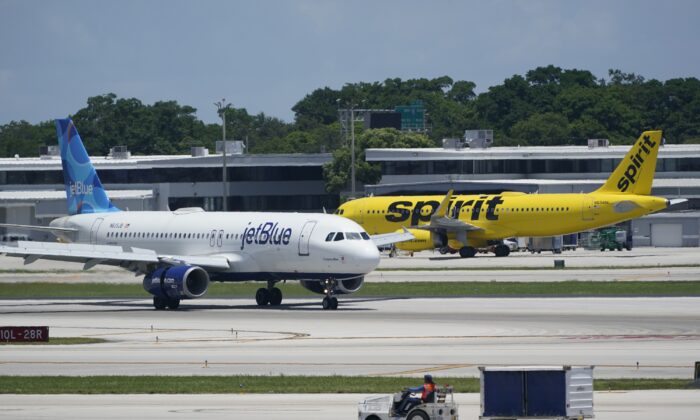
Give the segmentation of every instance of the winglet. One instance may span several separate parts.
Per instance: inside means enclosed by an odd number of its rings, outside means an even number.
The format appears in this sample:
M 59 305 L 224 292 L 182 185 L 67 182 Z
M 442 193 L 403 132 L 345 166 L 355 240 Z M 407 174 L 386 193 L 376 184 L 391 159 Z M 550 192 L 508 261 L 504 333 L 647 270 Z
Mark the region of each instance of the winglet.
M 71 118 L 59 119 L 55 121 L 61 156 L 69 214 L 73 215 L 77 214 L 111 212 L 120 211 L 117 207 L 112 204 L 107 195 L 92 164 L 78 132 Z
M 642 195 L 650 195 L 652 184 L 655 172 L 658 153 L 663 138 L 662 131 L 644 131 L 621 162 L 602 187 L 595 191 L 599 193 L 627 194 Z
M 450 189 L 445 196 L 441 202 L 438 208 L 435 212 L 431 217 L 431 220 L 442 218 L 446 216 L 449 205 L 453 195 L 454 190 Z

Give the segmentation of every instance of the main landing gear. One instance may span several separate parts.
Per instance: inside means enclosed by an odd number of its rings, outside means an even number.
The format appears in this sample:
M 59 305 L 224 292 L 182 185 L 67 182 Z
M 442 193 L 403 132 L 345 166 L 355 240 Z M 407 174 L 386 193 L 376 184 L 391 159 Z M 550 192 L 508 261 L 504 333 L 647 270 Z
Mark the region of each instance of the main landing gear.
M 332 295 L 337 285 L 337 281 L 334 279 L 328 279 L 324 281 L 324 291 L 326 295 L 322 301 L 322 306 L 324 310 L 336 310 L 338 307 L 338 299 Z
M 154 296 L 153 301 L 154 308 L 157 310 L 164 310 L 166 307 L 172 310 L 178 309 L 180 304 L 180 299 L 176 299 Z
M 509 255 L 510 253 L 510 249 L 507 245 L 503 244 L 500 244 L 495 247 L 494 252 L 496 257 L 505 257 Z
M 473 247 L 469 246 L 466 246 L 459 249 L 459 253 L 462 258 L 471 258 L 475 256 L 477 252 L 477 249 Z
M 258 306 L 264 306 L 268 305 L 275 306 L 279 306 L 283 299 L 282 291 L 278 288 L 274 286 L 276 282 L 274 281 L 268 281 L 267 288 L 259 288 L 256 293 L 255 298 Z

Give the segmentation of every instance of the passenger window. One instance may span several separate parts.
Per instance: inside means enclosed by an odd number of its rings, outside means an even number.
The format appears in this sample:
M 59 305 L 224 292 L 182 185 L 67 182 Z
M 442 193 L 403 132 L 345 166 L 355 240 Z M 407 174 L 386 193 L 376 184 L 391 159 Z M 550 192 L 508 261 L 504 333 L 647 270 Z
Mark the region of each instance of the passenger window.
M 335 236 L 334 241 L 342 241 L 344 238 L 343 233 L 341 232 L 337 232 Z
M 335 232 L 332 232 L 328 234 L 325 240 L 327 242 L 332 240 L 335 234 Z

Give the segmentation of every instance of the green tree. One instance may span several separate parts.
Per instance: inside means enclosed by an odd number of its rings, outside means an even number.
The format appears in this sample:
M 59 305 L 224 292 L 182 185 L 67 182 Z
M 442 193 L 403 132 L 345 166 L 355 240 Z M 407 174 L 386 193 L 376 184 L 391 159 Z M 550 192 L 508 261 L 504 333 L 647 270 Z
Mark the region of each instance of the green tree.
M 49 121 L 34 125 L 25 121 L 13 122 L 0 126 L 0 156 L 11 157 L 17 155 L 21 157 L 34 156 L 38 155 L 40 147 L 47 145 L 56 145 L 56 134 L 55 125 Z
M 571 144 L 570 132 L 567 119 L 562 115 L 554 113 L 545 113 L 543 114 L 535 114 L 526 119 L 515 124 L 511 131 L 511 137 L 527 144 L 536 145 L 545 145 Z
M 381 178 L 381 168 L 379 164 L 372 164 L 365 161 L 365 148 L 411 148 L 432 147 L 434 143 L 424 134 L 402 132 L 392 128 L 383 128 L 364 131 L 359 138 L 355 149 L 356 181 L 365 184 L 377 183 Z M 337 193 L 347 187 L 351 180 L 351 154 L 350 147 L 345 146 L 336 150 L 333 154 L 333 160 L 324 166 L 324 176 L 327 191 Z

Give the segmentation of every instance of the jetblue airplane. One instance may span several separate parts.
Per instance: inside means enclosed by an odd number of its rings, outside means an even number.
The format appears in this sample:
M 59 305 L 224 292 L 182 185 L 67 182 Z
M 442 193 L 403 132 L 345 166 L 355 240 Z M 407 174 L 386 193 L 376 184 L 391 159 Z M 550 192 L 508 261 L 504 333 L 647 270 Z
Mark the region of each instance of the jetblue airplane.
M 257 290 L 255 298 L 258 305 L 280 305 L 283 293 L 274 284 L 286 280 L 299 280 L 305 289 L 324 295 L 322 305 L 324 309 L 337 309 L 338 301 L 334 295 L 354 293 L 363 286 L 364 275 L 374 270 L 379 264 L 378 246 L 402 240 L 401 234 L 378 235 L 372 238 L 355 222 L 340 216 L 325 214 L 248 212 L 206 212 L 200 208 L 185 208 L 174 211 L 120 211 L 109 199 L 90 160 L 80 137 L 71 119 L 58 119 L 56 123 L 68 204 L 68 215 L 52 221 L 48 227 L 4 224 L 0 226 L 49 231 L 58 238 L 58 242 L 39 242 L 19 241 L 16 245 L 0 246 L 0 253 L 24 258 L 26 264 L 42 259 L 81 262 L 85 270 L 100 264 L 119 266 L 144 277 L 143 284 L 145 290 L 153 295 L 153 304 L 156 309 L 178 309 L 181 299 L 195 299 L 205 295 L 211 281 L 266 281 L 268 286 Z

